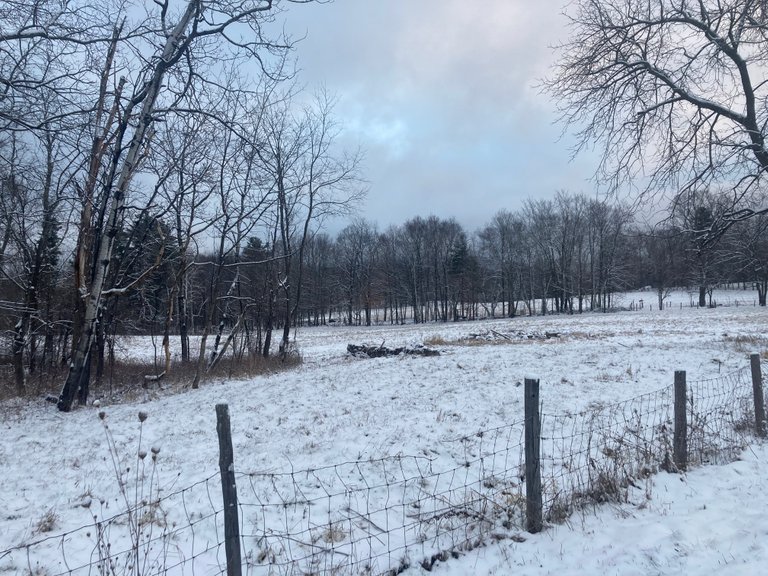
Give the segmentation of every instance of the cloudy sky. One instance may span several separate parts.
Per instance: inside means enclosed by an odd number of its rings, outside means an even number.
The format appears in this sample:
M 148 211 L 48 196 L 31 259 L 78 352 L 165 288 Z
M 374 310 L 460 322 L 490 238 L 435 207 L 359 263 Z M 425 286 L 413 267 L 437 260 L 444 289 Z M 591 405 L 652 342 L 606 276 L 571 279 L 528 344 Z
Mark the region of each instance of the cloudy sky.
M 499 208 L 517 210 L 527 198 L 549 198 L 558 190 L 595 193 L 589 178 L 594 170 L 594 159 L 584 155 L 570 160 L 571 138 L 560 138 L 562 127 L 556 123 L 555 105 L 536 86 L 554 61 L 551 47 L 566 36 L 565 19 L 560 13 L 565 0 L 339 0 L 326 4 L 292 5 L 285 15 L 285 29 L 294 36 L 307 36 L 297 47 L 301 81 L 311 88 L 322 84 L 339 98 L 336 113 L 345 127 L 344 140 L 351 145 L 359 143 L 365 151 L 364 175 L 370 188 L 360 212 L 363 217 L 377 222 L 382 229 L 417 215 L 455 216 L 469 231 L 484 225 Z

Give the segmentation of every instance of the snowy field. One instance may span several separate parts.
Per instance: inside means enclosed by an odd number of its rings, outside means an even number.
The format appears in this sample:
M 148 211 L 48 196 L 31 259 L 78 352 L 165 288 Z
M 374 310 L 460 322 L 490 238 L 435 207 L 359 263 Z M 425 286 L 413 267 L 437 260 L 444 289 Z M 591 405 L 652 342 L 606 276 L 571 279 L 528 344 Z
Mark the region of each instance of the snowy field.
M 200 518 L 196 550 L 216 537 L 202 520 L 219 499 L 215 403 L 226 402 L 231 413 L 236 469 L 251 483 L 237 481 L 239 492 L 256 503 L 262 490 L 252 479 L 275 473 L 296 482 L 289 472 L 328 467 L 343 487 L 350 480 L 333 465 L 399 456 L 417 463 L 424 459 L 435 470 L 456 468 L 468 456 L 457 440 L 522 419 L 524 377 L 540 378 L 543 410 L 550 413 L 573 412 L 630 398 L 670 385 L 675 370 L 686 370 L 690 381 L 712 378 L 748 367 L 748 354 L 767 350 L 768 310 L 754 306 L 755 292 L 725 291 L 714 295 L 721 308 L 691 309 L 689 293 L 672 294 L 670 308 L 658 311 L 652 291 L 624 295 L 618 305 L 633 307 L 643 298 L 644 309 L 614 313 L 537 317 L 426 325 L 301 328 L 296 338 L 304 363 L 295 371 L 239 381 L 214 381 L 179 395 L 153 390 L 141 403 L 93 405 L 64 415 L 42 400 L 10 401 L 0 405 L 3 432 L 0 436 L 0 550 L 51 538 L 41 557 L 30 560 L 23 554 L 0 555 L 0 574 L 31 573 L 50 576 L 65 572 L 80 561 L 97 559 L 98 551 L 61 534 L 122 511 L 127 498 L 120 495 L 100 411 L 105 412 L 129 503 L 138 500 L 136 490 L 159 491 L 161 497 L 200 482 L 206 491 L 203 496 L 191 490 L 182 510 L 166 510 L 162 526 Z M 525 534 L 488 544 L 433 568 L 442 574 L 761 574 L 768 560 L 768 517 L 761 503 L 768 488 L 768 449 L 755 445 L 735 463 L 694 469 L 684 476 L 660 473 L 634 491 L 628 504 L 603 506 L 595 513 L 578 514 L 538 535 Z M 394 347 L 426 344 L 442 352 L 439 357 L 354 358 L 345 352 L 348 343 Z M 146 339 L 125 339 L 120 348 L 125 356 L 150 359 L 153 350 Z M 162 553 L 175 560 L 195 554 L 185 535 Z M 157 451 L 157 464 L 135 458 L 139 445 Z M 219 574 L 220 564 L 211 562 L 194 573 Z M 259 575 L 258 566 L 265 558 L 251 558 L 250 572 Z M 375 466 L 358 475 L 371 482 Z M 140 428 L 137 414 L 141 410 L 149 416 Z M 333 486 L 332 480 L 316 480 L 316 486 Z M 412 566 L 405 574 L 420 574 L 423 569 Z M 253 520 L 245 507 L 243 525 Z M 319 537 L 335 542 L 334 532 Z M 147 479 L 136 482 L 136 470 Z

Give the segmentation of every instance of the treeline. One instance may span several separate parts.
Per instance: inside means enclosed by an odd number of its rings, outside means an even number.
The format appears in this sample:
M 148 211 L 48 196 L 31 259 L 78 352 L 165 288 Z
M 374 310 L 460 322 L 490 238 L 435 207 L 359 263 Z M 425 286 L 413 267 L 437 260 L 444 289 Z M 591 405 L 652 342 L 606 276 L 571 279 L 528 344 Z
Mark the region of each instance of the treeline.
M 559 194 L 555 201 L 528 201 L 523 210 L 517 213 L 501 210 L 480 230 L 471 235 L 454 219 L 416 217 L 379 234 L 374 224 L 359 220 L 344 228 L 334 240 L 322 235 L 313 239 L 311 252 L 317 258 L 307 262 L 307 297 L 302 306 L 304 322 L 315 324 L 333 320 L 353 324 L 447 321 L 522 314 L 582 311 L 609 307 L 612 294 L 628 285 L 622 260 L 630 217 L 628 211 L 580 196 Z
M 298 325 L 448 322 L 490 317 L 610 310 L 618 291 L 652 286 L 660 309 L 671 288 L 685 285 L 698 288 L 701 306 L 711 305 L 712 288 L 722 282 L 745 282 L 756 288 L 761 306 L 765 304 L 768 285 L 768 218 L 755 218 L 734 224 L 713 238 L 712 230 L 720 217 L 715 195 L 701 194 L 678 204 L 669 218 L 656 227 L 639 226 L 628 209 L 581 195 L 560 193 L 552 200 L 529 200 L 519 212 L 498 211 L 484 227 L 470 234 L 454 219 L 416 217 L 382 232 L 365 220 L 355 219 L 334 237 L 317 231 L 306 218 L 300 226 L 286 227 L 280 211 L 293 209 L 276 197 L 263 207 L 261 221 L 244 214 L 243 198 L 231 203 L 215 188 L 195 205 L 204 214 L 222 210 L 211 222 L 183 210 L 184 203 L 176 191 L 167 214 L 154 218 L 142 212 L 119 234 L 107 293 L 100 311 L 93 368 L 98 379 L 113 357 L 118 334 L 154 335 L 162 352 L 162 371 L 172 370 L 170 340 L 180 341 L 181 362 L 196 365 L 198 379 L 227 353 L 235 358 L 288 352 L 290 330 Z M 25 374 L 69 361 L 76 313 L 72 290 L 77 272 L 73 255 L 64 252 L 68 241 L 58 220 L 42 243 L 23 245 L 17 233 L 36 228 L 32 217 L 9 228 L 5 245 L 2 320 L 6 336 L 6 354 Z M 14 179 L 4 179 L 4 202 L 28 191 Z M 204 342 L 193 349 L 189 338 L 199 334 Z
M 453 219 L 417 217 L 380 233 L 374 224 L 358 219 L 333 238 L 321 234 L 313 238 L 308 248 L 305 295 L 301 308 L 301 322 L 313 325 L 335 322 L 358 324 L 442 321 L 552 313 L 578 313 L 612 308 L 616 292 L 652 287 L 660 309 L 673 287 L 694 287 L 699 293 L 698 305 L 711 306 L 713 288 L 721 283 L 742 282 L 756 288 L 759 303 L 765 306 L 768 281 L 768 241 L 765 233 L 768 220 L 761 216 L 736 223 L 727 221 L 715 195 L 707 193 L 689 194 L 679 197 L 672 213 L 656 226 L 638 225 L 629 209 L 580 195 L 561 193 L 553 200 L 529 200 L 520 212 L 498 211 L 484 227 L 470 235 Z
M 0 40 L 0 225 L 0 368 L 19 394 L 25 392 L 30 374 L 64 380 L 57 407 L 65 411 L 87 400 L 92 376 L 98 382 L 115 362 L 117 334 L 155 335 L 160 359 L 148 376 L 158 378 L 175 370 L 170 341 L 176 338 L 194 387 L 224 360 L 240 363 L 275 355 L 284 360 L 291 354 L 291 329 L 301 324 L 453 321 L 487 316 L 608 310 L 617 291 L 651 285 L 662 304 L 669 286 L 698 286 L 702 305 L 718 281 L 755 281 L 764 305 L 767 282 L 764 217 L 736 223 L 718 203 L 718 195 L 705 192 L 677 197 L 670 217 L 654 229 L 636 224 L 627 208 L 564 192 L 551 201 L 531 200 L 518 212 L 499 211 L 483 229 L 467 232 L 454 219 L 415 218 L 381 232 L 373 224 L 357 219 L 333 238 L 319 231 L 328 216 L 347 215 L 364 192 L 359 169 L 360 153 L 339 148 L 332 97 L 322 92 L 311 96 L 296 89 L 288 56 L 291 42 L 271 25 L 281 2 L 183 2 L 173 11 L 166 2 L 146 3 L 140 13 L 119 2 L 35 2 L 36 8 L 0 0 L 5 32 Z

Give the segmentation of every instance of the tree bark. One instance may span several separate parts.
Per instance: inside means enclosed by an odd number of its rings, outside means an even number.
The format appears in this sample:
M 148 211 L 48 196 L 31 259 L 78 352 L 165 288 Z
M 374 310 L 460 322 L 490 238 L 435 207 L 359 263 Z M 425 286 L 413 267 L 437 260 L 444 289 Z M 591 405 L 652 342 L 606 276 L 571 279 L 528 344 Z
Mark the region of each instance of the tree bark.
M 78 340 L 71 362 L 68 376 L 60 395 L 57 406 L 62 411 L 71 411 L 76 394 L 83 405 L 87 400 L 92 347 L 97 327 L 98 315 L 115 242 L 120 226 L 119 218 L 124 206 L 128 188 L 137 168 L 142 150 L 145 144 L 156 101 L 162 87 L 165 74 L 184 41 L 184 34 L 195 12 L 196 4 L 191 2 L 168 37 L 161 56 L 154 65 L 152 76 L 138 98 L 130 102 L 121 126 L 122 134 L 127 130 L 133 106 L 141 104 L 142 108 L 114 189 L 109 190 L 111 198 L 105 229 L 101 231 L 90 288 L 86 296 L 83 331 Z M 119 138 L 117 148 L 121 148 Z

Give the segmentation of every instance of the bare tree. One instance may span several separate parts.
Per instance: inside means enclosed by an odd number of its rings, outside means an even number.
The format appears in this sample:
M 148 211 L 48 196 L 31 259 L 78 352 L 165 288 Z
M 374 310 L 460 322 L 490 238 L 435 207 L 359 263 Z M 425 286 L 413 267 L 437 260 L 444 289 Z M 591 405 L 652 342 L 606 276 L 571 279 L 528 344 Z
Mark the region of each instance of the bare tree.
M 149 160 L 152 171 L 156 176 L 162 202 L 168 206 L 171 226 L 176 244 L 176 257 L 164 328 L 163 343 L 165 358 L 164 373 L 170 371 L 170 333 L 174 315 L 177 319 L 182 362 L 190 361 L 188 294 L 190 270 L 194 259 L 194 249 L 200 242 L 199 238 L 207 233 L 217 222 L 214 211 L 209 207 L 209 201 L 215 190 L 214 176 L 216 172 L 212 150 L 216 150 L 214 134 L 216 124 L 206 117 L 185 115 L 170 119 L 168 127 L 157 140 L 156 152 Z
M 640 265 L 644 268 L 641 277 L 642 281 L 652 287 L 656 294 L 658 309 L 663 310 L 667 299 L 674 288 L 683 285 L 685 280 L 682 268 L 685 259 L 683 251 L 685 241 L 679 228 L 667 224 L 639 231 L 635 236 L 639 254 Z
M 688 282 L 698 287 L 698 307 L 708 306 L 707 297 L 709 295 L 709 305 L 712 305 L 712 292 L 717 281 L 724 262 L 732 256 L 726 249 L 720 232 L 714 237 L 708 232 L 714 228 L 716 222 L 723 219 L 722 213 L 728 209 L 722 205 L 720 196 L 708 190 L 688 190 L 681 193 L 676 197 L 672 212 L 672 220 L 681 232 L 681 237 L 689 262 L 689 275 Z
M 626 272 L 621 266 L 625 228 L 630 221 L 629 211 L 623 206 L 613 206 L 597 200 L 590 200 L 585 209 L 585 219 L 588 224 L 585 239 L 589 262 L 591 284 L 590 293 L 590 309 L 610 310 L 613 292 L 626 288 Z
M 104 193 L 103 225 L 95 236 L 84 299 L 85 303 L 82 325 L 73 354 L 68 376 L 59 398 L 58 406 L 61 411 L 70 411 L 76 394 L 83 403 L 87 397 L 90 374 L 91 349 L 97 330 L 98 315 L 101 307 L 116 237 L 120 227 L 132 180 L 141 168 L 156 120 L 167 110 L 178 107 L 190 91 L 204 89 L 207 79 L 216 79 L 211 66 L 222 60 L 253 57 L 264 66 L 268 66 L 270 53 L 283 52 L 287 47 L 284 42 L 275 43 L 264 36 L 264 23 L 277 4 L 271 0 L 250 0 L 243 2 L 201 2 L 197 0 L 186 0 L 180 13 L 166 0 L 146 7 L 147 13 L 140 28 L 141 35 L 116 43 L 116 62 L 130 71 L 137 61 L 141 63 L 128 87 L 119 86 L 115 96 L 121 100 L 120 114 L 112 135 L 113 144 L 102 168 Z M 114 38 L 123 39 L 122 24 L 116 24 Z M 105 70 L 111 70 L 111 52 L 107 52 Z M 125 17 L 118 11 L 118 23 Z
M 4 132 L 23 132 L 47 130 L 60 131 L 63 124 L 78 125 L 94 108 L 93 95 L 99 82 L 99 73 L 84 63 L 97 60 L 104 47 L 112 42 L 117 22 L 113 16 L 122 12 L 120 5 L 109 0 L 98 2 L 47 0 L 31 0 L 27 2 L 0 1 L 0 129 Z M 126 38 L 136 36 L 138 31 L 125 29 L 119 37 Z M 49 106 L 52 101 L 58 101 L 58 107 Z
M 341 275 L 336 271 L 340 264 L 336 246 L 327 233 L 317 233 L 310 238 L 305 251 L 305 267 L 302 310 L 308 324 L 316 326 L 323 325 L 329 322 L 336 322 L 333 317 L 335 289 L 339 288 L 339 279 Z
M 753 209 L 749 198 L 760 189 L 768 163 L 766 131 L 768 124 L 768 84 L 764 80 L 768 54 L 768 15 L 761 0 L 576 0 L 568 9 L 571 31 L 570 40 L 559 46 L 559 60 L 553 77 L 544 83 L 549 92 L 559 99 L 563 120 L 577 132 L 580 148 L 597 144 L 602 155 L 597 176 L 614 190 L 637 177 L 645 178 L 645 192 L 708 187 L 714 182 L 723 183 L 729 205 L 721 225 L 767 209 Z
M 274 210 L 276 199 L 269 185 L 265 183 L 253 151 L 254 136 L 239 136 L 231 130 L 222 130 L 215 147 L 219 150 L 216 168 L 217 179 L 215 183 L 216 213 L 214 229 L 216 247 L 210 264 L 212 268 L 205 304 L 206 312 L 200 344 L 197 367 L 193 388 L 198 387 L 204 371 L 208 372 L 216 366 L 243 326 L 250 302 L 242 295 L 242 256 L 248 239 L 259 226 L 263 226 L 268 211 Z M 212 349 L 207 350 L 207 340 L 217 316 L 219 321 Z M 257 132 L 260 117 L 256 117 L 253 132 Z M 238 113 L 237 102 L 233 102 L 233 115 Z M 223 335 L 228 323 L 230 328 L 229 334 Z M 204 360 L 209 352 L 208 363 Z
M 283 98 L 275 105 L 268 105 L 267 117 L 263 123 L 263 146 L 255 150 L 276 194 L 276 210 L 272 235 L 273 249 L 280 248 L 279 256 L 280 268 L 276 290 L 281 294 L 280 303 L 283 330 L 279 350 L 283 358 L 288 352 L 291 325 L 296 321 L 300 306 L 303 275 L 304 254 L 309 240 L 325 217 L 346 213 L 364 193 L 359 171 L 362 156 L 359 150 L 351 154 L 336 149 L 336 140 L 340 132 L 340 127 L 333 117 L 334 100 L 326 92 L 320 91 L 311 103 L 298 113 L 289 98 Z M 271 327 L 267 327 L 267 342 L 271 341 Z M 263 354 L 270 354 L 268 344 Z
M 41 335 L 50 343 L 52 325 L 49 312 L 58 274 L 64 227 L 67 223 L 66 196 L 71 193 L 72 176 L 77 173 L 79 153 L 70 140 L 70 134 L 59 126 L 59 130 L 30 131 L 26 133 L 12 132 L 6 146 L 0 146 L 0 172 L 3 176 L 0 194 L 0 277 L 10 283 L 4 291 L 5 308 L 13 319 L 11 355 L 17 392 L 24 393 L 27 372 L 32 373 L 38 370 L 38 340 Z M 54 101 L 46 103 L 47 107 L 57 107 Z
M 758 302 L 760 306 L 765 306 L 768 298 L 768 234 L 768 218 L 763 215 L 742 223 L 733 229 L 734 233 L 733 246 L 740 259 L 740 268 L 747 280 L 752 282 L 758 294 Z
M 343 229 L 336 238 L 337 270 L 338 287 L 342 295 L 348 324 L 360 324 L 364 321 L 366 326 L 370 326 L 372 321 L 371 315 L 373 303 L 374 268 L 377 264 L 378 240 L 378 234 L 375 225 L 362 219 L 358 219 Z M 364 320 L 359 314 L 364 311 Z
M 489 276 L 493 284 L 498 285 L 498 293 L 492 292 L 492 315 L 495 315 L 494 303 L 500 300 L 502 307 L 502 315 L 511 317 L 515 316 L 517 307 L 514 277 L 514 262 L 516 246 L 519 240 L 516 236 L 516 227 L 519 232 L 519 219 L 512 213 L 506 210 L 500 210 L 492 218 L 489 224 L 482 229 L 479 234 L 481 252 L 490 267 Z

